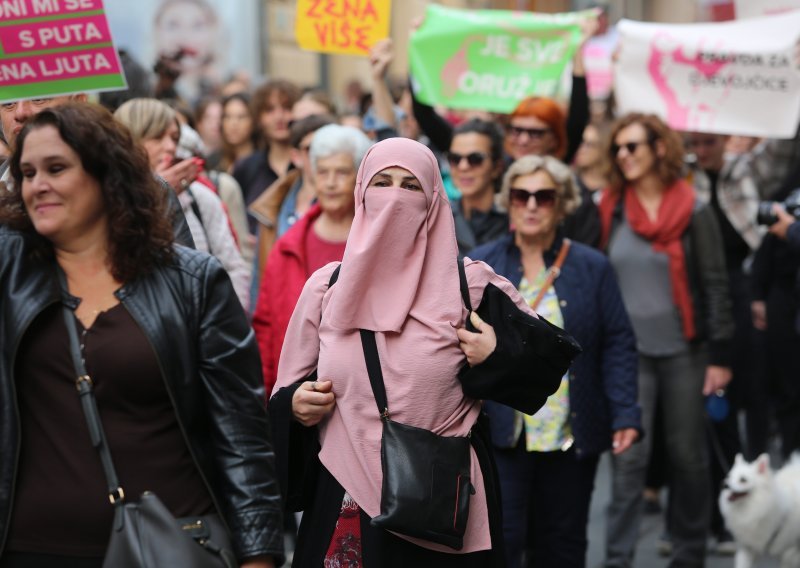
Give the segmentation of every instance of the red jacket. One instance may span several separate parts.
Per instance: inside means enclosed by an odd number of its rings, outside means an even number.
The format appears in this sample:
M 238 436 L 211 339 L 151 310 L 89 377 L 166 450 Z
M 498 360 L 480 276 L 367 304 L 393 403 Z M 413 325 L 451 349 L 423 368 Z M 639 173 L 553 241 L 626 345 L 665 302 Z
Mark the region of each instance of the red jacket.
M 280 238 L 276 242 L 270 253 L 260 282 L 258 298 L 253 318 L 253 326 L 260 350 L 267 400 L 271 395 L 272 390 L 277 378 L 277 370 L 282 345 L 289 322 L 306 280 L 310 275 L 306 273 L 305 242 L 314 222 L 323 212 L 317 203 Z

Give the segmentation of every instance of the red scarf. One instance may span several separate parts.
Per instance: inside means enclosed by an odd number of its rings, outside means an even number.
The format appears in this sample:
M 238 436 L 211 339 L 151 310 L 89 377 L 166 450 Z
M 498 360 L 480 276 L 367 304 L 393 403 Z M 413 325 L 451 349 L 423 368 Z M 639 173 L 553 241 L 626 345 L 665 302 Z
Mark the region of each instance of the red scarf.
M 651 242 L 655 252 L 665 253 L 669 260 L 669 271 L 674 303 L 680 312 L 684 336 L 688 341 L 695 337 L 694 311 L 689 286 L 685 254 L 681 241 L 681 237 L 689 226 L 695 201 L 694 189 L 686 182 L 681 179 L 665 190 L 662 201 L 659 207 L 656 221 L 651 221 L 634 191 L 630 188 L 625 191 L 624 209 L 627 221 L 634 232 Z M 619 193 L 614 194 L 605 191 L 599 205 L 602 229 L 601 238 L 602 247 L 606 248 L 609 241 L 614 211 L 620 198 Z

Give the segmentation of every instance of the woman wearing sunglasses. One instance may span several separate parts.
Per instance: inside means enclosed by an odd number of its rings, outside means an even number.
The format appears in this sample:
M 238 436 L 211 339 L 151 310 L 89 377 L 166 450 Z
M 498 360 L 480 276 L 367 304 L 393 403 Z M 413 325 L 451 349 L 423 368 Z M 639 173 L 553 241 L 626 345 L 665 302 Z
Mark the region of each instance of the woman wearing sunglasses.
M 728 361 L 733 327 L 722 238 L 713 210 L 698 200 L 691 185 L 682 179 L 683 147 L 679 136 L 654 115 L 628 114 L 612 127 L 608 157 L 611 163 L 610 182 L 600 201 L 602 240 L 618 278 L 624 302 L 636 334 L 639 357 L 639 400 L 645 432 L 652 429 L 656 404 L 661 406 L 670 472 L 670 532 L 673 539 L 672 566 L 703 566 L 711 503 L 703 397 L 726 387 L 731 377 Z M 607 533 L 607 566 L 631 566 L 641 518 L 641 503 L 650 443 L 645 443 L 616 458 Z
M 581 203 L 569 167 L 550 156 L 526 156 L 513 163 L 505 174 L 500 195 L 501 204 L 508 207 L 513 232 L 468 254 L 472 260 L 484 260 L 499 274 L 509 279 L 538 314 L 569 332 L 584 349 L 545 406 L 531 417 L 506 406 L 486 401 L 502 492 L 504 534 L 509 568 L 522 567 L 524 550 L 529 549 L 527 563 L 536 566 L 582 567 L 585 563 L 587 518 L 599 455 L 611 446 L 616 455 L 626 451 L 640 434 L 640 413 L 636 401 L 636 354 L 634 337 L 611 266 L 603 255 L 587 246 L 565 239 L 559 229 L 560 221 Z
M 502 236 L 508 229 L 508 215 L 495 206 L 495 195 L 504 169 L 503 150 L 503 132 L 495 123 L 473 118 L 455 128 L 447 157 L 450 167 L 450 173 L 453 184 L 459 190 L 461 197 L 451 202 L 460 256 L 476 247 Z

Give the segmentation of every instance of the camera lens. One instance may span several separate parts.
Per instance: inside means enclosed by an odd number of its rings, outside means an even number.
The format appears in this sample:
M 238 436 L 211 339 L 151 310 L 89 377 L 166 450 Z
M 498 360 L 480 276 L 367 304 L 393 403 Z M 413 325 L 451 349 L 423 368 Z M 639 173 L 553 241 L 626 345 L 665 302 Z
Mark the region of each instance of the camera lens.
M 759 201 L 756 219 L 757 223 L 760 225 L 770 226 L 777 222 L 777 218 L 772 209 L 775 202 L 771 201 L 764 201 L 760 203 Z

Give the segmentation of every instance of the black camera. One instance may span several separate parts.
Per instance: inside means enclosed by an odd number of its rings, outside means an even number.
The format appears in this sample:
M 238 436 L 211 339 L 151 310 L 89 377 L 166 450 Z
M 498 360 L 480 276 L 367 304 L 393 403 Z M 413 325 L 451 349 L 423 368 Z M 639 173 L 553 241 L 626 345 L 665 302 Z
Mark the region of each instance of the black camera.
M 773 205 L 777 202 L 769 201 L 763 201 L 758 204 L 757 218 L 756 216 L 757 224 L 770 226 L 777 222 L 777 217 L 773 211 Z M 800 188 L 796 188 L 790 194 L 784 202 L 778 204 L 782 206 L 786 212 L 796 218 L 800 218 Z

